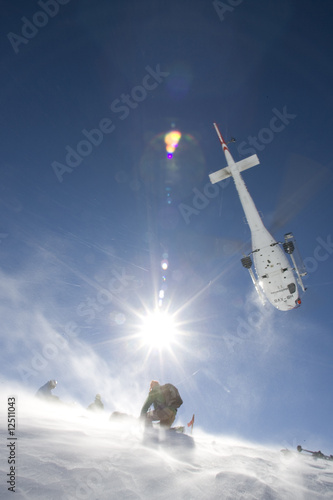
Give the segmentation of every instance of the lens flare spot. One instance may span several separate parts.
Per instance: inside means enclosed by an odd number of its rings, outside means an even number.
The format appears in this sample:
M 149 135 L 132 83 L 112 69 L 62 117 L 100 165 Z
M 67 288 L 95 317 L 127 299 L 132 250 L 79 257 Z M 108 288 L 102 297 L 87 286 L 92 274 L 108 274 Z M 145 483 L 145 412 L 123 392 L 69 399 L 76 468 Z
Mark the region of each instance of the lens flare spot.
M 138 182 L 139 180 L 142 189 L 143 187 L 160 199 L 165 201 L 168 208 L 183 202 L 186 197 L 193 196 L 193 185 L 198 185 L 206 178 L 207 172 L 205 159 L 199 142 L 194 136 L 184 131 L 180 133 L 176 128 L 171 131 L 179 133 L 175 136 L 171 135 L 170 144 L 174 148 L 174 152 L 166 152 L 167 143 L 165 139 L 170 133 L 170 129 L 155 135 L 147 133 L 148 140 L 143 154 L 140 160 Z M 170 197 L 171 203 L 166 201 L 166 189 L 170 188 Z M 178 140 L 177 146 L 175 146 L 176 142 L 171 142 Z
M 168 268 L 168 261 L 169 260 L 166 259 L 162 260 L 161 265 L 161 266 L 163 270 L 167 270 Z
M 174 130 L 166 134 L 164 138 L 164 141 L 166 145 L 166 150 L 168 154 L 167 156 L 168 158 L 172 158 L 172 154 L 178 146 L 182 134 L 178 131 Z

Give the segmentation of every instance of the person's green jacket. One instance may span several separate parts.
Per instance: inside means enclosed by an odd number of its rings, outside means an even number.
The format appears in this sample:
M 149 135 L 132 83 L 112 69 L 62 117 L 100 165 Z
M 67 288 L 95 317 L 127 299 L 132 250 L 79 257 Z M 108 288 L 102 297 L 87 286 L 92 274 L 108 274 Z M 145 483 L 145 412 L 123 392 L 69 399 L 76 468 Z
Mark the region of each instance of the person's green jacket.
M 149 392 L 148 396 L 145 401 L 141 410 L 141 416 L 145 415 L 151 406 L 153 405 L 155 410 L 159 409 L 163 409 L 166 405 L 165 399 L 163 395 L 161 390 L 161 386 L 156 386 Z

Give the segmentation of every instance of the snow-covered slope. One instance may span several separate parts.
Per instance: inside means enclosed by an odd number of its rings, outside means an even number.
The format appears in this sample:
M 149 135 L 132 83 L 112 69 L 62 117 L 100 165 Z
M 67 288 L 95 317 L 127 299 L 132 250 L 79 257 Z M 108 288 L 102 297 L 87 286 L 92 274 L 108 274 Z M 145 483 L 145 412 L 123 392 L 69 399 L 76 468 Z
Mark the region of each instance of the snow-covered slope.
M 1 407 L 1 499 L 24 499 L 62 500 L 85 499 L 103 500 L 118 499 L 199 499 L 263 499 L 267 500 L 282 499 L 333 499 L 333 463 L 293 453 L 286 456 L 280 452 L 280 446 L 268 448 L 226 437 L 209 435 L 194 427 L 193 436 L 177 434 L 160 434 L 160 442 L 155 442 L 154 436 L 144 437 L 143 428 L 134 421 L 120 424 L 109 421 L 109 414 L 99 416 L 91 414 L 80 407 L 50 405 L 46 407 L 37 403 L 35 398 L 20 399 L 17 406 L 15 440 L 7 433 L 7 408 Z M 15 457 L 15 493 L 8 491 L 10 466 L 8 460 L 11 442 Z

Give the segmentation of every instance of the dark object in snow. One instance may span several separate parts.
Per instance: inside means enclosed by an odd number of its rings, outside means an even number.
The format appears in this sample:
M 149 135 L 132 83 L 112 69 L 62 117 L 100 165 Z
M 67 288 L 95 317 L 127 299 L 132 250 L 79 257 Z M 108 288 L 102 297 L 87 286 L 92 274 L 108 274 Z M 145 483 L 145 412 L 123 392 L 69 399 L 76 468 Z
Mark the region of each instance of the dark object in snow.
M 117 422 L 121 422 L 126 421 L 124 422 L 138 420 L 137 418 L 129 414 L 121 412 L 115 411 L 110 415 L 109 421 L 113 421 Z
M 311 454 L 312 457 L 314 458 L 318 458 L 326 460 L 333 460 L 333 456 L 332 454 L 330 455 L 329 456 L 324 454 L 320 451 L 314 451 L 303 449 L 299 444 L 297 447 L 297 451 L 300 452 L 305 452 Z
M 87 409 L 89 410 L 96 411 L 100 411 L 104 410 L 104 404 L 102 403 L 101 396 L 100 394 L 97 394 L 93 403 L 89 405 Z
M 41 387 L 39 389 L 36 394 L 36 397 L 43 399 L 49 402 L 58 402 L 60 401 L 58 397 L 53 395 L 51 391 L 56 388 L 57 384 L 57 380 L 49 380 L 48 382 Z

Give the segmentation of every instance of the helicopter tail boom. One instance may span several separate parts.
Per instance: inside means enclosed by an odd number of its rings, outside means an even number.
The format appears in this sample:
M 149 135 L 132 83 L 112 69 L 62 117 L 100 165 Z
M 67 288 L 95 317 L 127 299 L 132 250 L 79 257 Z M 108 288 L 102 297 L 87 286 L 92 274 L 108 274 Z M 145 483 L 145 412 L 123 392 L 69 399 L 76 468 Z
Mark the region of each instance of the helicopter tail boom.
M 251 156 L 242 160 L 217 171 L 209 175 L 209 178 L 212 184 L 214 184 L 231 176 L 232 176 L 232 171 L 235 166 L 239 172 L 246 170 L 260 163 L 258 156 L 255 154 Z

